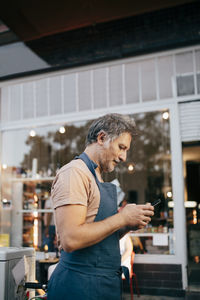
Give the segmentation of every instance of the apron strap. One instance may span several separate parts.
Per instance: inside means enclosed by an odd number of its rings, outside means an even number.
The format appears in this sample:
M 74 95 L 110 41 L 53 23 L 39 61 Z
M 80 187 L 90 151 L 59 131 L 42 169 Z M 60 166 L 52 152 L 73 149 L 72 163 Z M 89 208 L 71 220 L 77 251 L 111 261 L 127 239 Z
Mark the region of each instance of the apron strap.
M 84 152 L 78 156 L 75 157 L 75 159 L 80 159 L 84 161 L 88 168 L 91 172 L 95 178 L 97 182 L 98 180 L 96 174 L 95 169 L 97 166 L 94 162 L 93 163 L 85 152 Z

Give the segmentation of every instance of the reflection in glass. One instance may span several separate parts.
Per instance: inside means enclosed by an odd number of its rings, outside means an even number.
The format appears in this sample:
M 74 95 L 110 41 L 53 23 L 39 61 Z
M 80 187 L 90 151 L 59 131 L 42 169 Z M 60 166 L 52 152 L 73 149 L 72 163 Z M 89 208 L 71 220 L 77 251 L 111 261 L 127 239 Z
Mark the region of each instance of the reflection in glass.
M 135 242 L 136 252 L 141 253 L 151 253 L 174 254 L 173 219 L 173 207 L 169 207 L 168 203 L 173 200 L 171 176 L 171 163 L 170 142 L 169 111 L 159 112 L 141 113 L 133 116 L 135 120 L 138 130 L 138 135 L 133 139 L 132 146 L 128 154 L 126 163 L 120 165 L 110 174 L 105 174 L 105 179 L 109 181 L 117 178 L 123 191 L 126 193 L 125 202 L 132 203 L 143 204 L 148 202 L 152 202 L 157 199 L 161 199 L 161 204 L 155 210 L 155 214 L 149 226 L 140 232 L 140 237 L 137 232 L 132 235 L 134 245 Z M 162 238 L 156 240 L 155 236 L 158 232 L 167 238 Z M 138 249 L 138 237 L 140 240 L 140 246 Z M 135 167 L 130 170 L 130 165 Z
M 43 200 L 50 197 L 50 189 L 53 178 L 60 167 L 67 163 L 84 150 L 87 131 L 92 121 L 69 124 L 62 127 L 62 134 L 59 130 L 60 126 L 53 126 L 37 128 L 35 136 L 30 136 L 28 129 L 4 132 L 2 135 L 3 142 L 2 157 L 2 162 L 7 165 L 6 169 L 2 170 L 2 199 L 14 200 L 13 209 L 12 218 L 19 218 L 19 215 L 15 215 L 16 211 L 21 209 L 23 218 L 23 238 L 21 242 L 24 245 L 32 245 L 42 250 L 46 241 L 46 231 L 43 211 L 36 216 L 32 213 L 32 209 L 45 209 Z M 158 253 L 173 254 L 173 207 L 167 204 L 173 201 L 173 195 L 171 177 L 170 129 L 169 124 L 170 120 L 169 111 L 158 111 L 131 115 L 135 120 L 138 130 L 138 136 L 133 138 L 132 146 L 128 154 L 126 162 L 116 167 L 115 171 L 109 174 L 104 174 L 104 179 L 107 181 L 118 179 L 121 188 L 125 194 L 124 202 L 142 204 L 148 202 L 152 202 L 157 199 L 161 199 L 161 203 L 156 210 L 152 222 L 142 232 L 133 234 L 132 237 L 136 244 L 140 244 L 141 251 L 138 253 Z M 159 238 L 158 233 L 163 234 L 167 238 Z M 29 239 L 25 244 L 25 238 Z M 13 190 L 17 191 L 13 195 Z M 52 231 L 52 236 L 56 234 Z M 52 243 L 49 247 L 54 247 Z M 47 211 L 50 217 L 51 213 Z

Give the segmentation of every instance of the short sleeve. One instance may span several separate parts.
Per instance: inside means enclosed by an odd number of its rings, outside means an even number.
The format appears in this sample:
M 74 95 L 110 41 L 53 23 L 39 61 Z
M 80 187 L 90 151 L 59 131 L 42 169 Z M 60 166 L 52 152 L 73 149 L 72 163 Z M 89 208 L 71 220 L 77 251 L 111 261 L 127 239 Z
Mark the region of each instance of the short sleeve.
M 85 173 L 81 170 L 78 168 L 74 167 L 70 167 L 62 172 L 58 173 L 53 183 L 52 187 L 51 196 L 54 210 L 55 209 L 61 206 L 71 204 L 78 204 L 86 206 L 88 205 L 88 201 L 90 190 L 90 183 L 89 179 Z

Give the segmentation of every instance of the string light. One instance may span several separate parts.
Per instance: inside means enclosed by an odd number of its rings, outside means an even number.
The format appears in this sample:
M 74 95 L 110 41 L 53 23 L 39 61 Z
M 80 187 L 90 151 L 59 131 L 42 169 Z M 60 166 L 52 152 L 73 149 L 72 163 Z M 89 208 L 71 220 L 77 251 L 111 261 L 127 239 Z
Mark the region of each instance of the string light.
M 59 128 L 59 132 L 62 134 L 66 132 L 64 131 L 66 131 L 64 126 L 62 126 Z
M 193 210 L 193 224 L 197 224 L 197 211 L 195 210 Z
M 134 170 L 134 164 L 129 164 L 128 166 L 128 170 L 129 172 L 133 172 Z
M 36 135 L 36 134 L 35 130 L 30 130 L 29 134 L 31 137 L 35 137 Z
M 170 191 L 167 192 L 167 197 L 170 198 L 172 198 L 172 192 Z
M 195 208 L 197 206 L 197 202 L 195 201 L 185 201 L 184 203 L 184 207 L 187 208 Z M 168 203 L 168 207 L 170 207 L 170 208 L 174 207 L 174 201 L 169 201 Z M 195 211 L 197 210 L 192 210 Z
M 5 169 L 3 170 L 7 169 L 7 164 L 2 164 L 2 169 Z
M 175 207 L 174 206 L 174 201 L 169 201 L 168 203 L 168 207 L 171 208 Z
M 197 206 L 197 202 L 195 201 L 185 201 L 184 204 L 185 207 L 188 208 L 195 208 Z
M 162 117 L 164 120 L 168 120 L 169 118 L 169 112 L 165 111 L 167 112 L 163 112 Z

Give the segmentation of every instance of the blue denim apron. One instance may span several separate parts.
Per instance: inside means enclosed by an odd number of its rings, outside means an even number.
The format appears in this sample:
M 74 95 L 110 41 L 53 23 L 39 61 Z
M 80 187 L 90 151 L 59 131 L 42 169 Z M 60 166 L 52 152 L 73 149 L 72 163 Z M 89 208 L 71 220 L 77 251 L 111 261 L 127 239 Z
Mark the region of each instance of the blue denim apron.
M 119 233 L 117 231 L 95 245 L 68 253 L 62 250 L 60 260 L 48 283 L 48 300 L 121 300 L 121 259 L 119 245 Z M 84 161 L 94 176 L 100 192 L 100 203 L 98 211 L 94 221 L 96 222 L 104 219 L 117 213 L 117 199 L 116 186 L 110 183 L 102 183 L 98 181 L 95 171 L 97 165 L 89 159 L 89 158 L 84 152 L 80 156 L 76 157 Z

